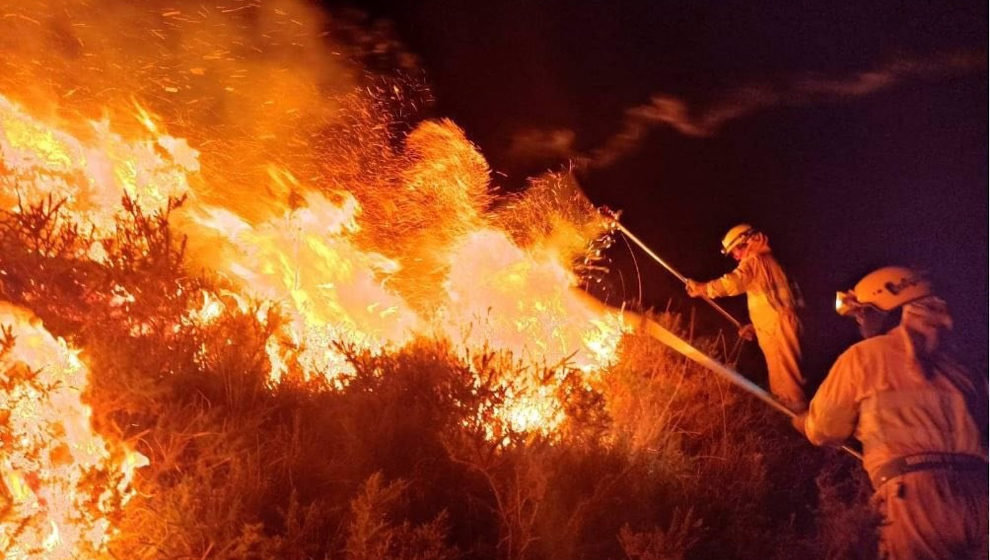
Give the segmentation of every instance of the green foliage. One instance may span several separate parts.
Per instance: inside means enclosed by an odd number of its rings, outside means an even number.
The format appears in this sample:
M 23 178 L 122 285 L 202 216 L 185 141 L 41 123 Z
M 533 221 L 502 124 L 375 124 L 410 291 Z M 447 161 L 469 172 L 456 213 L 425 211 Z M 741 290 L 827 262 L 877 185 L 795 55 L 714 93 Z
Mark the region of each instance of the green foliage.
M 568 374 L 558 393 L 568 418 L 554 436 L 490 431 L 491 421 L 520 365 L 493 353 L 462 359 L 443 342 L 420 340 L 392 354 L 375 356 L 343 348 L 356 373 L 342 388 L 289 375 L 275 388 L 268 383 L 265 343 L 280 321 L 274 311 L 261 321 L 255 308 L 242 313 L 234 306 L 206 326 L 184 319 L 201 304 L 202 291 L 220 297 L 221 281 L 191 275 L 183 266 L 183 242 L 169 234 L 168 212 L 149 216 L 125 201 L 115 236 L 99 241 L 60 221 L 57 201 L 0 216 L 0 246 L 3 256 L 0 297 L 33 310 L 53 332 L 81 347 L 93 373 L 88 394 L 98 431 L 132 442 L 151 461 L 136 477 L 137 494 L 117 521 L 121 531 L 111 548 L 115 558 L 300 560 L 338 558 L 366 560 L 540 559 L 871 558 L 874 523 L 867 506 L 868 485 L 858 465 L 842 455 L 813 448 L 791 431 L 783 417 L 648 338 L 632 335 L 622 344 L 620 361 L 591 385 L 576 371 Z M 670 328 L 684 332 L 677 316 L 656 317 Z M 97 242 L 106 255 L 99 263 L 86 257 Z M 695 340 L 707 351 L 716 352 L 716 341 Z

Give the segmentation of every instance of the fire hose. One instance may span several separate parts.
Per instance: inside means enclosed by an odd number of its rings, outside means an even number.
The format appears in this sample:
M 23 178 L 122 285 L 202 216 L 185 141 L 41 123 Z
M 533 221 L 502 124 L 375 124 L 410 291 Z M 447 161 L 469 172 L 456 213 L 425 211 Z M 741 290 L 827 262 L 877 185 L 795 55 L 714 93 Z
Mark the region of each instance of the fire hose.
M 781 412 L 792 418 L 798 415 L 775 399 L 763 389 L 728 366 L 712 358 L 694 347 L 687 342 L 652 320 L 645 320 L 645 329 L 647 334 L 680 354 L 711 371 L 717 374 Z M 862 461 L 862 455 L 857 451 L 846 445 L 842 445 L 842 450 Z
M 637 245 L 653 259 L 677 278 L 686 286 L 689 280 L 661 258 L 624 226 L 616 220 L 613 223 L 615 228 L 621 232 Z M 742 328 L 742 324 L 731 314 L 711 299 L 705 296 L 701 298 L 735 326 L 737 330 Z

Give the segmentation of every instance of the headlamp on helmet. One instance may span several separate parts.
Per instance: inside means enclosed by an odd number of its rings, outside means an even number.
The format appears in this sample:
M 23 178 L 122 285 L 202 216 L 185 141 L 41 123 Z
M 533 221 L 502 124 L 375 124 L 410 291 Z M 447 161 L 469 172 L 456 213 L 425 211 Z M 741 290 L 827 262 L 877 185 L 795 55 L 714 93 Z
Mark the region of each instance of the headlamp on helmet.
M 739 224 L 728 231 L 723 238 L 721 253 L 724 255 L 728 255 L 737 247 L 743 244 L 749 238 L 756 233 L 756 229 L 748 224 Z
M 847 316 L 853 314 L 864 306 L 861 302 L 858 301 L 853 290 L 841 291 L 836 292 L 836 312 L 841 316 Z
M 867 275 L 849 292 L 837 292 L 836 309 L 840 316 L 847 316 L 865 307 L 870 307 L 882 312 L 889 312 L 906 304 L 933 294 L 931 282 L 922 273 L 906 267 L 890 266 L 881 268 Z

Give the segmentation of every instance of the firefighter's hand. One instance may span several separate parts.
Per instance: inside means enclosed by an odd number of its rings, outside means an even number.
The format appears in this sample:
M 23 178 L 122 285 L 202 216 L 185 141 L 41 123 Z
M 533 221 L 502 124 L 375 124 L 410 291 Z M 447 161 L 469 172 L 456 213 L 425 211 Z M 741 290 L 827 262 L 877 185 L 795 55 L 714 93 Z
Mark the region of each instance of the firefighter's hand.
M 746 324 L 741 327 L 738 331 L 738 335 L 739 337 L 748 341 L 753 341 L 756 337 L 756 333 L 755 329 L 752 324 Z
M 690 279 L 685 282 L 686 291 L 689 296 L 695 298 L 703 296 L 703 290 L 702 288 L 703 284 Z
M 806 437 L 806 422 L 808 414 L 807 412 L 803 412 L 798 414 L 791 419 L 792 426 L 798 431 L 801 435 Z

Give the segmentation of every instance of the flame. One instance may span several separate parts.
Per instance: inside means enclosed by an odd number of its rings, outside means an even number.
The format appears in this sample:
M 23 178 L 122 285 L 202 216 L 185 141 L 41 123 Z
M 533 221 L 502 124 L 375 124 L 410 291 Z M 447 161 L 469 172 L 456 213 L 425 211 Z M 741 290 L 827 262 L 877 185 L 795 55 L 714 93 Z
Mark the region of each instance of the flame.
M 284 320 L 266 343 L 272 386 L 289 375 L 320 376 L 345 384 L 351 368 L 334 343 L 372 352 L 391 352 L 418 337 L 444 337 L 472 352 L 505 351 L 533 365 L 530 376 L 516 381 L 501 419 L 515 430 L 555 430 L 563 418 L 552 385 L 557 377 L 537 374 L 538 368 L 576 367 L 590 381 L 615 359 L 618 341 L 627 329 L 620 316 L 590 304 L 578 289 L 573 257 L 602 231 L 575 225 L 575 215 L 553 215 L 555 189 L 546 188 L 547 198 L 529 204 L 497 198 L 486 159 L 452 121 L 423 121 L 401 136 L 393 130 L 401 123 L 389 107 L 410 111 L 417 103 L 415 83 L 373 87 L 361 82 L 362 68 L 326 45 L 323 16 L 301 2 L 254 3 L 232 2 L 185 11 L 146 3 L 115 12 L 112 26 L 89 3 L 60 0 L 58 10 L 30 3 L 0 22 L 6 57 L 0 63 L 0 202 L 9 210 L 50 197 L 64 201 L 64 214 L 98 238 L 112 231 L 123 195 L 148 214 L 165 209 L 172 198 L 185 197 L 185 203 L 172 217 L 170 225 L 187 239 L 189 269 L 205 271 L 230 289 L 226 294 L 203 293 L 200 307 L 189 310 L 184 320 L 207 325 L 235 305 L 241 312 L 255 304 L 275 308 Z M 56 28 L 57 49 L 37 22 Z M 549 177 L 533 187 L 560 184 L 562 177 Z M 513 219 L 541 227 L 511 228 Z M 103 259 L 98 242 L 87 258 Z M 66 527 L 60 525 L 60 541 L 69 541 Z M 62 53 L 76 51 L 79 66 Z
M 136 469 L 146 464 L 146 459 L 138 453 L 108 441 L 94 433 L 90 425 L 91 410 L 80 400 L 87 383 L 88 371 L 75 350 L 50 335 L 30 313 L 0 302 L 0 323 L 11 329 L 14 344 L 0 356 L 0 409 L 5 412 L 0 428 L 0 479 L 5 508 L 0 523 L 0 550 L 11 560 L 43 559 L 52 560 L 79 558 L 82 553 L 98 554 L 104 551 L 114 532 L 109 517 L 131 497 L 130 483 Z
M 32 117 L 20 106 L 0 94 L 0 151 L 3 155 L 4 172 L 0 177 L 0 203 L 7 209 L 16 209 L 19 201 L 35 202 L 50 196 L 57 200 L 68 200 L 73 210 L 69 217 L 86 228 L 93 226 L 98 234 L 111 231 L 122 194 L 130 196 L 143 208 L 153 211 L 163 208 L 170 197 L 176 197 L 188 192 L 188 174 L 198 169 L 197 154 L 184 140 L 163 136 L 131 142 L 111 131 L 109 121 L 92 121 L 88 123 L 92 141 L 84 142 L 65 131 L 49 125 Z
M 451 253 L 450 272 L 446 287 L 449 297 L 445 320 L 446 334 L 453 340 L 464 340 L 469 347 L 479 348 L 488 343 L 496 343 L 531 362 L 553 364 L 566 361 L 583 370 L 590 371 L 609 365 L 614 358 L 615 348 L 625 329 L 619 316 L 603 315 L 575 294 L 579 278 L 562 264 L 555 252 L 537 249 L 525 251 L 514 244 L 506 232 L 487 229 L 469 233 Z
M 431 216 L 424 242 L 416 254 L 395 259 L 361 247 L 362 207 L 351 192 L 334 192 L 331 196 L 297 181 L 290 171 L 269 167 L 269 177 L 296 190 L 295 207 L 253 222 L 232 209 L 203 202 L 193 189 L 197 152 L 183 140 L 164 135 L 128 142 L 105 123 L 90 123 L 98 133 L 92 145 L 28 116 L 23 110 L 0 96 L 0 122 L 17 125 L 0 131 L 5 166 L 10 170 L 18 188 L 33 187 L 17 194 L 30 202 L 47 195 L 71 193 L 68 205 L 75 220 L 108 231 L 114 214 L 102 202 L 127 194 L 151 211 L 163 208 L 169 196 L 193 195 L 176 225 L 189 237 L 193 260 L 214 269 L 251 299 L 277 302 L 291 319 L 268 345 L 273 383 L 287 371 L 287 355 L 293 353 L 305 376 L 319 373 L 335 376 L 348 373 L 346 361 L 330 344 L 338 340 L 372 352 L 398 348 L 416 336 L 433 336 L 438 332 L 473 349 L 491 348 L 510 351 L 535 363 L 557 364 L 566 360 L 587 372 L 610 364 L 624 328 L 618 318 L 605 316 L 573 294 L 579 278 L 563 262 L 559 248 L 552 238 L 526 249 L 472 208 L 471 197 L 464 193 L 464 181 L 488 183 L 483 168 L 465 170 L 442 157 L 452 142 L 471 159 L 479 156 L 452 123 L 428 123 L 417 138 L 417 158 L 430 153 L 431 161 L 416 160 L 401 173 L 411 190 L 432 190 L 428 198 L 444 197 L 461 208 L 459 215 Z M 431 308 L 424 312 L 407 301 L 435 281 L 436 269 L 443 270 L 442 283 L 430 290 Z M 205 324 L 222 312 L 222 303 L 204 298 L 203 308 L 190 316 Z M 403 264 L 425 260 L 435 269 L 413 277 L 403 276 Z M 91 154 L 77 159 L 44 157 L 51 138 L 59 139 L 58 153 Z M 120 181 L 123 172 L 90 174 L 92 168 L 124 170 L 141 181 Z M 86 189 L 68 190 L 84 176 Z M 457 237 L 442 232 L 452 227 L 465 231 Z M 184 149 L 167 151 L 151 149 L 167 145 Z M 140 120 L 154 120 L 145 110 L 139 111 Z

